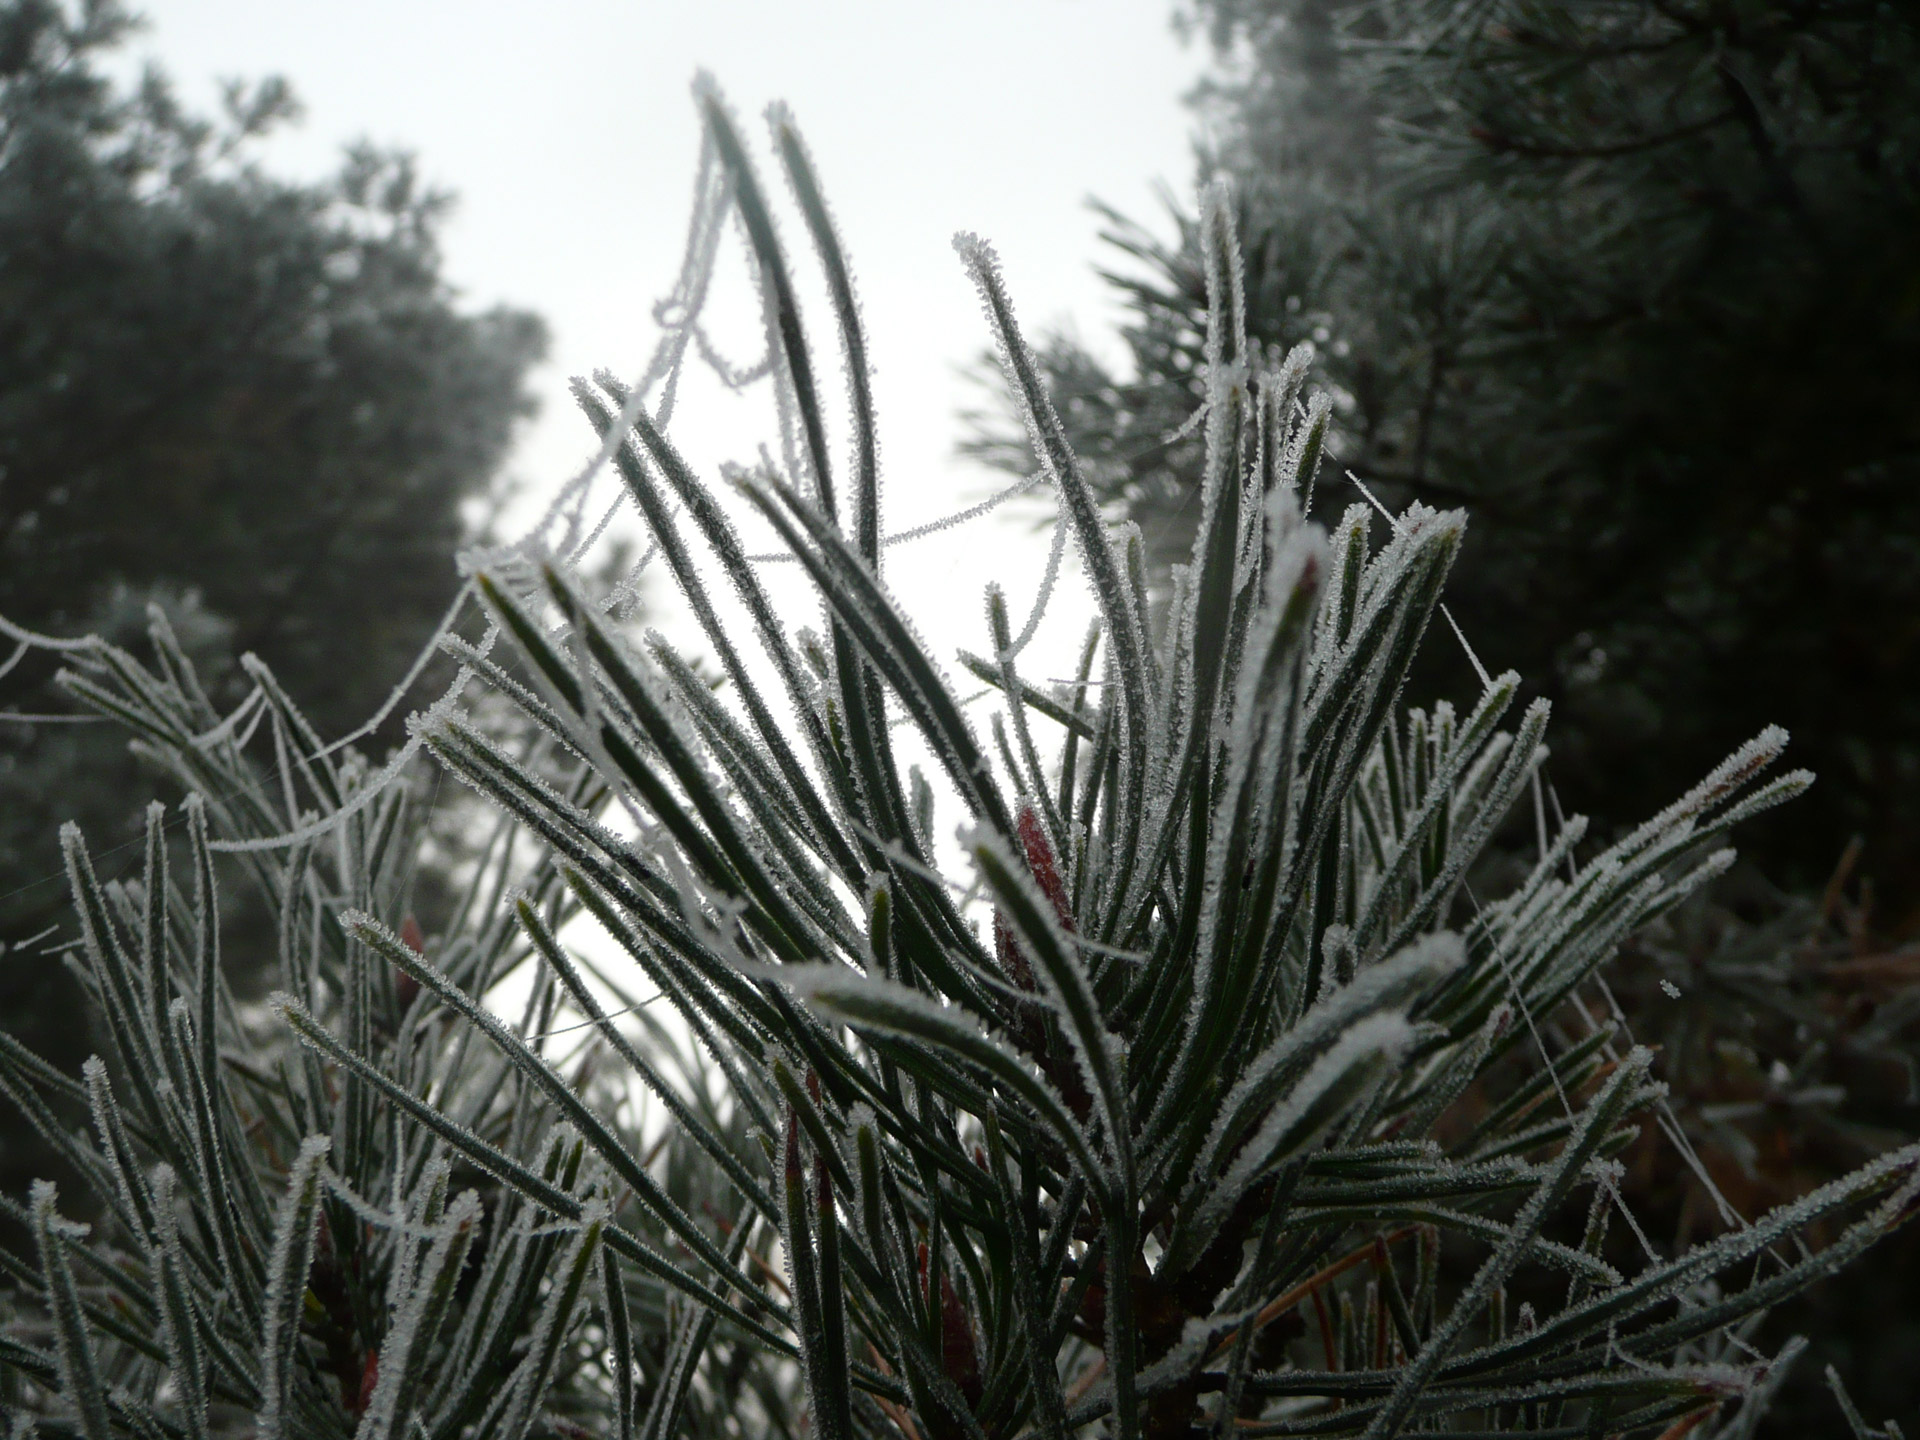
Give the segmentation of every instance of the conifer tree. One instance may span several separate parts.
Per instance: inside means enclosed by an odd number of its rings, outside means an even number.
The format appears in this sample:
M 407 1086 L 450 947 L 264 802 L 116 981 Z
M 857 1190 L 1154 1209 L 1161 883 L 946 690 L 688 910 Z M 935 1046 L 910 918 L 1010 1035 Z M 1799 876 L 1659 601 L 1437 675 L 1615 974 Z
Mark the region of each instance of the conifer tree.
M 1862 0 L 1807 5 L 1780 0 L 1198 0 L 1193 17 L 1220 49 L 1217 72 L 1198 97 L 1217 145 L 1209 163 L 1236 180 L 1248 240 L 1250 329 L 1263 344 L 1310 342 L 1338 397 L 1330 505 L 1357 498 L 1347 467 L 1393 508 L 1411 499 L 1470 506 L 1477 531 L 1451 605 L 1492 668 L 1513 664 L 1559 705 L 1552 778 L 1568 806 L 1627 821 L 1765 713 L 1789 725 L 1823 782 L 1794 824 L 1756 830 L 1755 847 L 1785 879 L 1819 880 L 1854 831 L 1868 838 L 1864 867 L 1910 908 L 1920 889 L 1920 419 L 1920 11 Z M 1170 439 L 1198 395 L 1204 291 L 1192 220 L 1177 213 L 1172 240 L 1114 214 L 1134 376 L 1114 375 L 1067 340 L 1045 348 L 1068 428 L 1102 497 L 1138 520 L 1164 559 L 1178 558 L 1198 517 L 1199 437 Z M 1017 428 L 996 420 L 973 448 L 1019 469 Z
M 156 73 L 127 86 L 110 79 L 110 62 L 135 22 L 116 1 L 0 0 L 0 617 L 35 631 L 75 637 L 95 630 L 129 643 L 144 630 L 146 602 L 161 602 L 215 700 L 232 701 L 251 683 L 234 661 L 256 652 L 331 736 L 365 721 L 425 642 L 458 586 L 450 555 L 467 530 L 461 506 L 487 495 L 529 400 L 523 381 L 545 345 L 542 322 L 524 311 L 463 309 L 442 274 L 437 235 L 449 198 L 423 183 L 409 158 L 358 147 L 334 177 L 311 185 L 280 180 L 259 168 L 255 142 L 297 109 L 284 83 L 230 87 L 219 119 L 191 114 Z M 108 728 L 0 717 L 0 943 L 18 946 L 56 922 L 64 901 L 57 828 L 77 820 L 110 852 L 135 838 L 155 781 Z M 0 1025 L 70 1062 L 85 1055 L 76 993 L 56 961 L 32 947 L 0 959 Z M 35 716 L 70 709 L 50 682 L 56 662 L 0 636 L 0 712 Z M 20 1135 L 0 1136 L 0 1172 L 20 1179 Z

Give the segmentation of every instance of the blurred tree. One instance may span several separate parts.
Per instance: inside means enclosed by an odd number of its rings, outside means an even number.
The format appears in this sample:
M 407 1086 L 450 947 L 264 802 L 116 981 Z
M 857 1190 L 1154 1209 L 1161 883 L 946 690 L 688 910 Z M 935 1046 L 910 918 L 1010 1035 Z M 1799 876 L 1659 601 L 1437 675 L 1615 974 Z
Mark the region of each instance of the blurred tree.
M 228 86 L 220 120 L 189 115 L 156 73 L 119 88 L 99 68 L 135 23 L 114 0 L 0 0 L 0 616 L 43 632 L 140 634 L 147 601 L 160 603 L 198 659 L 257 652 L 329 736 L 365 721 L 427 640 L 459 583 L 448 560 L 469 526 L 462 507 L 490 495 L 516 423 L 533 410 L 524 379 L 546 344 L 542 321 L 520 310 L 462 311 L 442 275 L 436 237 L 449 197 L 420 183 L 410 159 L 360 146 L 325 183 L 294 184 L 261 173 L 249 145 L 296 108 L 283 82 Z M 57 920 L 63 891 L 55 827 L 72 818 L 102 838 L 127 835 L 152 787 L 106 729 L 0 720 L 0 939 L 16 946 Z M 85 1053 L 58 962 L 29 946 L 0 960 L 0 1022 L 64 1064 Z M 63 708 L 48 682 L 53 666 L 27 656 L 0 684 L 0 710 L 27 714 Z M 0 1188 L 17 1192 L 16 1137 L 0 1136 Z
M 1394 509 L 1412 498 L 1470 506 L 1475 524 L 1450 602 L 1490 669 L 1514 666 L 1556 700 L 1554 778 L 1567 805 L 1607 818 L 1635 817 L 1765 720 L 1784 722 L 1821 781 L 1809 803 L 1743 841 L 1785 879 L 1817 884 L 1853 832 L 1867 837 L 1865 866 L 1898 896 L 1909 926 L 1920 889 L 1920 381 L 1920 7 L 1846 0 L 1195 0 L 1220 62 L 1197 98 L 1214 141 L 1205 166 L 1234 180 L 1246 214 L 1251 322 L 1263 342 L 1313 342 L 1339 400 L 1338 465 L 1322 478 L 1323 509 L 1358 501 L 1347 466 Z M 1046 354 L 1076 442 L 1107 498 L 1138 520 L 1162 562 L 1186 558 L 1200 438 L 1166 439 L 1195 407 L 1204 289 L 1185 218 L 1170 243 L 1111 212 L 1134 378 L 1119 377 L 1070 340 L 1054 338 Z M 1026 467 L 1015 426 L 987 418 L 970 448 L 1013 469 Z

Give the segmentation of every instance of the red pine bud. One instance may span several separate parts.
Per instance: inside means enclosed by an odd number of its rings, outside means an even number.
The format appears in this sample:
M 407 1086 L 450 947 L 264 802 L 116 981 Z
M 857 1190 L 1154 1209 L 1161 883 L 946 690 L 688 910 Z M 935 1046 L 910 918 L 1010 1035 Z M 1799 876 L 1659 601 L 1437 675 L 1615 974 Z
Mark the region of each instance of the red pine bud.
M 1070 934 L 1075 930 L 1067 894 L 1057 858 L 1040 817 L 1030 803 L 1021 803 L 1016 815 L 1016 825 L 1029 870 L 1039 887 L 1052 904 L 1060 924 Z
M 1032 970 L 1012 932 L 1003 912 L 996 907 L 994 914 L 994 933 L 996 956 L 1004 973 L 1008 974 L 1021 989 L 1031 992 L 1037 990 Z
M 376 1351 L 369 1351 L 366 1355 L 356 1409 L 356 1413 L 363 1413 L 369 1407 L 378 1382 L 378 1356 Z

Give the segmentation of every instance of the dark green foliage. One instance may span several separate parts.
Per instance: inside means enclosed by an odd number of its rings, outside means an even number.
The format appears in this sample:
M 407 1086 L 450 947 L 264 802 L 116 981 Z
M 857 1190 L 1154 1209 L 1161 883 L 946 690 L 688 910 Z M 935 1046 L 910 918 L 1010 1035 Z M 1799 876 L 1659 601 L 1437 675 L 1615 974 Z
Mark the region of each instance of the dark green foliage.
M 101 70 L 131 24 L 117 3 L 0 2 L 0 617 L 40 632 L 138 637 L 149 598 L 165 605 L 216 699 L 229 704 L 247 688 L 229 657 L 257 652 L 332 736 L 366 720 L 410 663 L 457 589 L 450 555 L 467 529 L 461 506 L 487 495 L 516 422 L 531 409 L 523 378 L 545 344 L 541 322 L 522 311 L 462 312 L 441 275 L 436 233 L 448 199 L 422 184 L 407 157 L 359 149 L 332 180 L 303 186 L 264 175 L 249 159 L 250 142 L 295 109 L 279 81 L 233 90 L 218 122 L 185 113 L 155 74 L 123 92 Z M 76 819 L 109 850 L 137 837 L 139 808 L 154 788 L 110 728 L 0 721 L 0 941 L 16 943 L 52 924 L 63 904 L 56 830 Z M 54 966 L 34 955 L 0 958 L 0 1001 L 7 1028 L 73 1064 L 85 1052 L 72 1024 L 72 993 Z M 62 709 L 48 657 L 30 654 L 0 682 L 0 710 L 31 714 Z M 13 638 L 0 635 L 0 666 L 14 654 Z
M 1334 452 L 1389 503 L 1468 504 L 1476 527 L 1449 603 L 1492 669 L 1513 665 L 1557 704 L 1553 779 L 1563 799 L 1608 824 L 1629 822 L 1764 717 L 1786 724 L 1823 781 L 1794 820 L 1756 827 L 1752 842 L 1781 878 L 1817 885 L 1854 831 L 1868 838 L 1865 864 L 1910 921 L 1920 892 L 1920 468 L 1920 10 L 1871 0 L 1579 0 L 1200 0 L 1196 18 L 1223 48 L 1218 77 L 1201 95 L 1221 170 L 1243 196 L 1250 330 L 1257 344 L 1316 344 L 1316 368 L 1338 392 Z M 1179 559 L 1198 517 L 1199 437 L 1166 442 L 1199 400 L 1206 293 L 1191 219 L 1168 242 L 1114 216 L 1134 378 L 1114 376 L 1065 340 L 1045 348 L 1067 428 L 1102 499 L 1136 518 L 1162 561 Z M 979 448 L 1015 470 L 1028 467 L 1014 428 L 999 420 Z M 1438 646 L 1424 676 L 1467 683 L 1455 655 Z M 1357 495 L 1335 468 L 1323 490 L 1329 511 Z
M 554 1024 L 558 977 L 537 977 L 518 1027 L 520 1069 L 466 1032 L 354 928 L 385 922 L 460 982 L 482 992 L 539 959 L 501 895 L 524 882 L 520 910 L 537 932 L 566 922 L 576 905 L 549 870 L 529 872 L 512 826 L 500 827 L 472 866 L 447 929 L 422 936 L 408 913 L 426 847 L 417 777 L 371 787 L 365 762 L 352 750 L 322 750 L 299 712 L 275 706 L 252 744 L 193 742 L 219 723 L 163 621 L 155 620 L 156 669 L 104 644 L 72 654 L 68 689 L 136 735 L 190 792 L 179 811 L 149 810 L 142 863 L 126 881 L 102 881 L 77 827 L 64 833 L 72 900 L 54 947 L 72 956 L 105 1046 L 79 1079 L 0 1036 L 0 1085 L 15 1123 L 31 1123 L 80 1181 L 0 1199 L 29 1239 L 23 1252 L 0 1247 L 0 1413 L 67 1435 L 76 1412 L 89 1440 L 121 1435 L 389 1440 L 477 1435 L 514 1440 L 605 1415 L 615 1385 L 612 1353 L 626 1357 L 628 1407 L 661 1417 L 671 1384 L 669 1264 L 636 1273 L 611 1265 L 608 1253 L 668 1250 L 655 1208 L 634 1205 L 566 1123 L 567 1112 L 601 1134 L 620 1097 L 593 1080 L 602 1047 L 593 1031 Z M 279 977 L 282 1009 L 318 1056 L 226 983 L 218 889 L 244 880 L 275 923 L 265 953 L 233 958 Z M 723 1416 L 780 1402 L 782 1381 L 722 1326 L 712 1379 L 674 1433 L 713 1434 Z M 673 1131 L 654 1144 L 656 1202 L 728 1219 L 740 1203 L 709 1159 Z M 687 1083 L 683 1112 L 717 1137 L 736 1170 L 749 1142 L 666 1032 L 651 1026 L 648 1053 Z M 448 1137 L 404 1119 L 431 1096 L 449 1110 Z M 322 839 L 283 843 L 302 810 L 332 825 Z M 502 1170 L 543 1190 L 544 1206 L 522 1200 Z M 736 1262 L 756 1233 L 752 1222 L 732 1229 Z
M 1784 896 L 1744 866 L 1628 943 L 1610 979 L 1609 1010 L 1616 1002 L 1643 1041 L 1661 1046 L 1675 1114 L 1713 1186 L 1702 1183 L 1677 1148 L 1650 1134 L 1628 1158 L 1623 1187 L 1650 1232 L 1684 1246 L 1726 1228 L 1720 1197 L 1739 1215 L 1754 1215 L 1829 1182 L 1881 1151 L 1920 1134 L 1920 947 L 1895 945 L 1873 932 L 1866 907 L 1850 893 L 1844 869 L 1819 897 Z M 1920 1292 L 1920 1236 L 1908 1231 L 1865 1265 L 1838 1275 L 1773 1312 L 1763 1333 L 1777 1342 L 1796 1332 L 1811 1337 L 1810 1349 L 1776 1396 L 1764 1434 L 1784 1437 L 1822 1433 L 1834 1418 L 1823 1370 L 1834 1364 L 1868 1414 L 1920 1415 L 1920 1321 L 1911 1299 Z

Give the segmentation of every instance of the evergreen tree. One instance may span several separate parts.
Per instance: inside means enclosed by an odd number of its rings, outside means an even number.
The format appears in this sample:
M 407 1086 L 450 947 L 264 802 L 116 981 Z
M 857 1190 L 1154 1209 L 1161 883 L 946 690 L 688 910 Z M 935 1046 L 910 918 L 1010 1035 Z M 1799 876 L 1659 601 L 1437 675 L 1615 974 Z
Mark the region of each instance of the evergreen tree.
M 1554 780 L 1567 804 L 1616 821 L 1637 814 L 1765 713 L 1788 724 L 1822 781 L 1793 825 L 1756 829 L 1753 848 L 1787 879 L 1822 877 L 1852 832 L 1867 836 L 1866 866 L 1911 906 L 1920 877 L 1920 447 L 1920 11 L 1866 0 L 1598 0 L 1199 0 L 1221 64 L 1198 98 L 1246 211 L 1251 329 L 1268 345 L 1311 341 L 1338 399 L 1335 454 L 1392 509 L 1412 498 L 1470 508 L 1477 552 L 1450 604 L 1489 668 L 1516 667 L 1557 702 Z M 1139 520 L 1157 554 L 1178 559 L 1198 518 L 1199 434 L 1168 441 L 1197 405 L 1205 295 L 1189 219 L 1170 243 L 1114 215 L 1135 380 L 1116 377 L 1068 340 L 1047 347 L 1072 436 L 1105 498 Z M 973 448 L 1021 469 L 1013 427 L 994 420 Z M 1360 495 L 1335 469 L 1321 503 L 1338 509 Z
M 257 651 L 330 737 L 360 723 L 376 708 L 430 634 L 459 582 L 448 557 L 467 529 L 461 507 L 488 494 L 517 421 L 531 410 L 524 377 L 545 346 L 542 322 L 523 311 L 463 312 L 442 275 L 437 234 L 449 197 L 422 184 L 408 158 L 359 147 L 327 182 L 295 185 L 262 172 L 249 146 L 296 107 L 284 83 L 229 87 L 221 120 L 188 114 L 157 74 L 119 88 L 99 68 L 134 23 L 114 1 L 0 0 L 0 617 L 39 632 L 133 636 L 145 629 L 145 603 L 159 601 L 221 700 L 221 681 L 248 683 L 226 657 Z M 57 919 L 64 892 L 56 833 L 75 819 L 101 840 L 110 874 L 153 786 L 106 728 L 0 720 L 0 940 L 18 946 Z M 65 1061 L 84 1055 L 65 975 L 31 946 L 0 961 L 5 1025 Z M 24 715 L 69 708 L 49 683 L 56 660 L 0 647 L 0 710 Z

